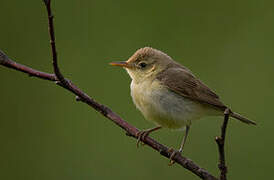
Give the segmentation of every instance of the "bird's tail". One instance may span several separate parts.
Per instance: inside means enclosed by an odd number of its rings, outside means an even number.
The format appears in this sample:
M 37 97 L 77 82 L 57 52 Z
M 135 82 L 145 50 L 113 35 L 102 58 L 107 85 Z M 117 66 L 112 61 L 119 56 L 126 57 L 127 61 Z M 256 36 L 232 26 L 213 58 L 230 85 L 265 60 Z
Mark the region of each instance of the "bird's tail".
M 256 125 L 256 123 L 244 117 L 239 114 L 232 112 L 230 112 L 230 116 L 234 117 L 236 119 L 240 120 L 242 122 L 249 124 Z

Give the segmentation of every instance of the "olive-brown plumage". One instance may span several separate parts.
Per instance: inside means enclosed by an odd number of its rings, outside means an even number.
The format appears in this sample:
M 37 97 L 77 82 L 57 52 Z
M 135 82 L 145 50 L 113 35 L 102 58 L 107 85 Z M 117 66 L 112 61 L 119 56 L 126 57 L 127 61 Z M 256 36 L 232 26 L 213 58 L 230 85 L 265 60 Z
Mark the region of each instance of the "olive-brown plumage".
M 146 119 L 153 121 L 157 126 L 156 128 L 150 129 L 140 134 L 140 138 L 143 138 L 151 132 L 160 129 L 160 127 L 164 127 L 172 129 L 186 129 L 186 133 L 180 147 L 179 152 L 182 151 L 191 123 L 195 120 L 206 116 L 219 115 L 223 115 L 223 113 L 228 107 L 222 103 L 218 95 L 197 78 L 196 78 L 190 70 L 176 62 L 166 54 L 158 50 L 148 47 L 137 50 L 126 62 L 117 62 L 111 63 L 111 65 L 124 67 L 126 69 L 132 80 L 131 85 L 131 95 L 136 106 L 142 113 Z M 230 116 L 231 116 L 247 124 L 255 124 L 255 123 L 240 115 L 230 111 Z
M 212 108 L 215 108 L 223 112 L 227 107 L 220 101 L 219 96 L 215 93 L 202 82 L 193 75 L 189 70 L 182 66 L 175 63 L 176 64 L 172 64 L 168 67 L 157 75 L 157 79 L 161 81 L 162 84 L 166 86 L 171 90 L 183 96 L 198 102 L 212 106 Z M 250 124 L 256 124 L 255 122 L 251 121 L 244 117 L 236 113 L 232 112 L 231 111 L 231 116 L 245 123 Z

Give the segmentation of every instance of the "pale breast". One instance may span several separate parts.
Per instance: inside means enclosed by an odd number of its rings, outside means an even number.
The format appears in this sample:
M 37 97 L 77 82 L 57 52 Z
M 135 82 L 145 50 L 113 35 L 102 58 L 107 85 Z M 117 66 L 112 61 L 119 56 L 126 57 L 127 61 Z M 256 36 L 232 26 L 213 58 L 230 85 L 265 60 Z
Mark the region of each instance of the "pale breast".
M 190 125 L 192 121 L 201 117 L 205 114 L 205 108 L 201 104 L 188 99 L 181 96 L 175 93 L 160 85 L 159 81 L 156 80 L 149 82 L 146 81 L 138 84 L 136 84 L 133 81 L 131 84 L 131 95 L 136 106 L 142 113 L 146 119 L 150 120 L 157 124 L 167 128 L 178 129 L 182 128 L 188 124 Z

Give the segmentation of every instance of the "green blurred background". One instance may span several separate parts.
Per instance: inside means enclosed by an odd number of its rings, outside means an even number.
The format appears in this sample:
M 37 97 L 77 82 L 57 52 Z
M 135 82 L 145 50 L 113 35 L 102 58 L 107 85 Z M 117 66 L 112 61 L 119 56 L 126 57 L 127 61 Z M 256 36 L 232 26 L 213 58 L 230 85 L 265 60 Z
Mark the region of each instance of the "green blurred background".
M 189 68 L 202 80 L 218 93 L 226 104 L 231 105 L 232 109 L 245 115 L 258 123 L 258 127 L 248 126 L 237 121 L 231 120 L 228 128 L 226 146 L 227 163 L 229 168 L 228 179 L 246 179 L 253 180 L 273 178 L 273 132 L 274 70 L 274 20 L 273 1 L 262 0 L 218 1 L 144 1 L 97 1 L 60 1 L 53 1 L 53 9 L 55 16 L 56 38 L 60 65 L 65 76 L 70 79 L 92 97 L 111 108 L 131 124 L 141 129 L 152 127 L 134 107 L 129 92 L 130 79 L 124 70 L 108 66 L 109 62 L 115 60 L 125 60 L 140 47 L 149 46 L 162 50 L 181 63 Z M 194 175 L 177 165 L 171 167 L 167 166 L 168 160 L 146 146 L 136 150 L 136 140 L 127 137 L 121 129 L 85 104 L 76 102 L 73 95 L 53 83 L 34 78 L 30 78 L 26 75 L 0 66 L 0 179 L 11 180 L 19 179 L 38 180 L 127 179 L 156 179 L 160 180 L 175 179 L 199 179 Z M 42 0 L 16 1 L 1 0 L 1 9 L 0 48 L 11 58 L 18 62 L 46 72 L 52 72 L 46 13 Z M 217 175 L 217 147 L 213 137 L 220 134 L 221 118 L 205 118 L 193 124 L 184 154 L 212 173 Z M 182 132 L 163 130 L 151 135 L 156 139 L 169 146 L 178 147 L 182 136 Z

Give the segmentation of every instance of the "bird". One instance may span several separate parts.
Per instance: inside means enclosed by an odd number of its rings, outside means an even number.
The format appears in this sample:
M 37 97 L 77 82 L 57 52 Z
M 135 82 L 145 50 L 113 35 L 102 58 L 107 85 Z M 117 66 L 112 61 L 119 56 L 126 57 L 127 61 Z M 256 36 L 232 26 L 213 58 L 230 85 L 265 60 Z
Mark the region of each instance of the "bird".
M 201 118 L 208 116 L 223 116 L 225 111 L 229 108 L 229 116 L 230 116 L 244 123 L 256 125 L 256 123 L 241 115 L 232 111 L 232 110 L 221 101 L 218 95 L 192 73 L 189 69 L 175 61 L 165 53 L 159 50 L 149 47 L 145 47 L 137 50 L 127 61 L 113 62 L 109 65 L 122 67 L 126 70 L 132 80 L 130 85 L 131 95 L 134 103 L 146 119 L 153 122 L 156 126 L 147 130 L 143 130 L 138 133 L 137 147 L 139 144 L 140 140 L 142 140 L 151 133 L 162 128 L 181 130 L 185 132 L 178 151 L 174 151 L 170 157 L 170 162 L 176 153 L 182 153 L 192 123 Z

